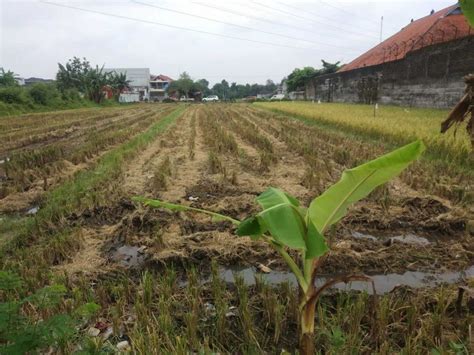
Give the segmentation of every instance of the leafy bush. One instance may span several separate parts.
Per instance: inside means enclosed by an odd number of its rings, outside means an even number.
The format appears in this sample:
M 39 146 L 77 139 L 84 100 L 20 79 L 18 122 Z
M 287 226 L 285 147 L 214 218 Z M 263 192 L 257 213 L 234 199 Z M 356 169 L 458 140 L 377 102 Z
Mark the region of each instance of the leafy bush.
M 79 102 L 83 100 L 83 98 L 81 94 L 78 89 L 72 88 L 70 89 L 66 89 L 61 92 L 61 98 L 63 101 L 70 102 Z
M 2 101 L 9 104 L 31 104 L 31 102 L 25 91 L 22 87 L 17 86 L 13 86 L 11 87 L 1 88 L 0 91 L 0 101 Z
M 24 282 L 18 275 L 4 271 L 0 271 L 0 317 L 0 354 L 16 354 L 35 353 L 39 350 L 45 350 L 51 347 L 59 349 L 61 353 L 67 353 L 67 342 L 76 336 L 77 326 L 83 324 L 97 312 L 100 307 L 93 303 L 87 303 L 76 309 L 73 316 L 59 313 L 59 308 L 66 294 L 66 288 L 62 285 L 53 285 L 42 288 L 30 295 L 19 296 L 27 293 L 24 289 Z
M 52 105 L 60 100 L 59 97 L 59 93 L 54 85 L 41 83 L 37 83 L 27 90 L 28 94 L 31 98 L 35 104 L 47 106 Z

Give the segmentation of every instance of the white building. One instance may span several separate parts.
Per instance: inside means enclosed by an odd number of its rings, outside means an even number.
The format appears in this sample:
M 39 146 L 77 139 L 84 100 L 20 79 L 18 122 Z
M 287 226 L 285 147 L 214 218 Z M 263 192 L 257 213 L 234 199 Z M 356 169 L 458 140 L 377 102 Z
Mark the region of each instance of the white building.
M 15 76 L 15 78 L 14 78 L 18 85 L 23 86 L 25 85 L 25 79 L 21 77 Z
M 150 86 L 150 68 L 108 68 L 103 70 L 107 72 L 114 72 L 118 74 L 125 74 L 127 78 L 130 82 L 130 92 L 134 93 L 138 93 L 139 101 L 149 100 Z

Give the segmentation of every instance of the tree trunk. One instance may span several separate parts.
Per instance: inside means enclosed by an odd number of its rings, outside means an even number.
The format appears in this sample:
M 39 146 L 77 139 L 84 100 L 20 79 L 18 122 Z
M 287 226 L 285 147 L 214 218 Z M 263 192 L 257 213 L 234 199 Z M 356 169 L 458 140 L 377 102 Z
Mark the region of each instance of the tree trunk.
M 310 302 L 307 302 L 301 311 L 300 316 L 300 328 L 299 351 L 300 355 L 315 355 L 314 333 L 315 313 L 315 307 L 317 299 L 313 298 Z M 302 302 L 306 302 L 306 295 L 310 295 L 312 294 L 314 287 L 313 285 L 306 294 L 301 293 L 301 298 Z

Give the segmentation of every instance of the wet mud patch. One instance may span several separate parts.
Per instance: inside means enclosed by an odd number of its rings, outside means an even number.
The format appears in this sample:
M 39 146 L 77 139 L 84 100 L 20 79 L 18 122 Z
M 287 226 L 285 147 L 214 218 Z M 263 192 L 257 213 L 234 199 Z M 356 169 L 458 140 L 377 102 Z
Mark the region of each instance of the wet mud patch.
M 77 224 L 92 226 L 97 226 L 112 225 L 118 223 L 122 218 L 135 210 L 136 206 L 130 199 L 122 198 L 116 204 L 108 206 L 106 205 L 101 205 L 88 208 L 79 213 L 72 213 L 67 219 L 74 225 L 79 225 Z
M 109 250 L 109 254 L 111 255 L 110 259 L 114 262 L 125 268 L 138 268 L 142 266 L 150 256 L 145 253 L 146 247 L 139 247 L 127 245 L 122 245 Z
M 241 238 L 228 232 L 210 231 L 206 231 L 183 236 L 169 235 L 165 237 L 165 247 L 159 250 L 154 253 L 150 262 L 157 266 L 174 265 L 181 265 L 192 264 L 198 267 L 209 267 L 212 259 L 220 264 L 225 265 L 253 265 L 263 260 L 266 262 L 273 259 L 279 259 L 275 251 L 265 243 L 261 242 L 254 242 L 247 238 Z
M 393 272 L 400 273 L 406 271 L 423 271 L 427 272 L 434 271 L 460 270 L 474 264 L 474 246 L 469 236 L 462 234 L 454 238 L 425 238 L 411 232 L 400 234 L 386 231 L 382 234 L 376 230 L 355 231 L 341 228 L 330 244 L 330 251 L 322 268 L 327 273 L 341 273 L 343 269 L 348 272 L 371 272 L 382 273 Z
M 402 201 L 402 205 L 406 210 L 418 215 L 424 215 L 426 219 L 434 215 L 439 215 L 450 211 L 450 208 L 438 200 L 433 198 L 428 198 L 414 197 L 412 198 L 407 198 Z
M 367 201 L 361 203 L 354 208 L 350 212 L 343 221 L 343 225 L 357 229 L 361 227 L 367 229 L 379 231 L 410 231 L 431 238 L 434 236 L 457 236 L 465 231 L 468 218 L 463 212 L 453 209 L 436 199 L 428 197 L 415 197 L 413 198 L 406 198 L 399 201 L 393 201 L 393 204 L 386 208 L 374 202 Z
M 213 223 L 208 221 L 199 221 L 191 219 L 187 219 L 179 222 L 181 229 L 181 234 L 186 235 L 194 234 L 200 232 L 205 232 L 216 231 L 220 232 L 227 231 L 232 231 L 235 229 L 230 221 L 225 221 Z
M 185 198 L 190 201 L 196 201 L 196 202 L 209 204 L 216 203 L 226 197 L 233 196 L 238 196 L 244 193 L 249 194 L 256 196 L 259 194 L 253 191 L 244 191 L 237 186 L 232 185 L 224 182 L 211 180 L 211 179 L 206 178 L 200 180 L 196 185 L 186 188 L 186 193 Z

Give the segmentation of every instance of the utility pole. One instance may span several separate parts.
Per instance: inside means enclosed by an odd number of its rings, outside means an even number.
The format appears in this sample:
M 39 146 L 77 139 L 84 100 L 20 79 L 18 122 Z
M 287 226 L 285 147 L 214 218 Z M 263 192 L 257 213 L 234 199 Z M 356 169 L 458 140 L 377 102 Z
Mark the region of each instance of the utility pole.
M 380 31 L 380 43 L 382 42 L 382 38 L 383 24 L 383 16 L 381 16 L 381 20 Z

